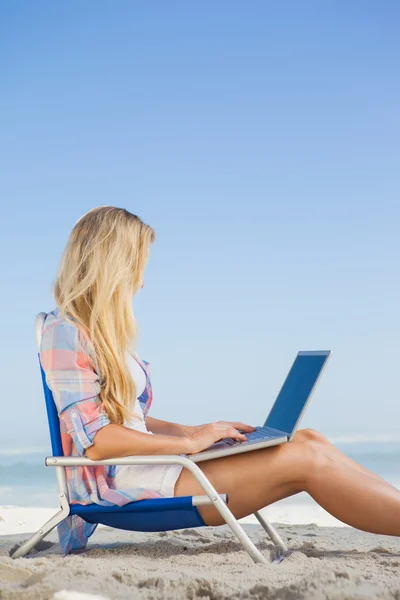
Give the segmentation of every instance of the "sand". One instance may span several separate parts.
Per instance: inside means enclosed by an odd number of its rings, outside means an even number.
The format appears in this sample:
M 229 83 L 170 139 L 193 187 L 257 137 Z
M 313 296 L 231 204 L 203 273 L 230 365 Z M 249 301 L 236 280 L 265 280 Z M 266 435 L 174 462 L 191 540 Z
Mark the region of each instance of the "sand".
M 320 527 L 316 525 L 277 525 L 277 529 L 288 543 L 291 552 L 282 562 L 265 565 L 255 564 L 241 548 L 227 527 L 194 529 L 149 534 L 118 531 L 104 527 L 98 528 L 85 552 L 64 557 L 53 532 L 43 548 L 26 558 L 12 560 L 8 555 L 10 547 L 28 536 L 19 534 L 0 536 L 0 600 L 43 600 L 186 599 L 221 600 L 226 598 L 286 600 L 309 599 L 361 599 L 365 598 L 400 599 L 400 538 L 367 534 L 348 527 Z M 266 557 L 274 558 L 273 546 L 260 526 L 244 525 L 247 531 Z

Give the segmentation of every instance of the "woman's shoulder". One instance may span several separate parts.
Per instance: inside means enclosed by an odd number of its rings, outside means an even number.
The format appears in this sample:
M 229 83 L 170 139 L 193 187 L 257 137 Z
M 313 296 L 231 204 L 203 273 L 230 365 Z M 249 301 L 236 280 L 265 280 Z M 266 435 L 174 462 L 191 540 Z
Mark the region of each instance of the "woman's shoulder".
M 46 317 L 43 325 L 41 343 L 41 350 L 48 349 L 66 349 L 89 352 L 88 340 L 81 330 L 74 322 L 73 318 L 64 314 L 57 305 L 53 310 L 48 313 Z

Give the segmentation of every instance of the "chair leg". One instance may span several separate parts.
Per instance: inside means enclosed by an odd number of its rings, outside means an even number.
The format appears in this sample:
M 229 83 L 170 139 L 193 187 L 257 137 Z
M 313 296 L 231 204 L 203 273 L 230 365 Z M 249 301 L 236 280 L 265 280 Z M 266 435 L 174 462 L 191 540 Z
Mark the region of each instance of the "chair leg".
M 262 515 L 257 510 L 254 515 L 267 533 L 273 542 L 280 550 L 283 555 L 287 553 L 288 549 L 286 545 L 278 533 L 272 525 L 267 518 Z
M 269 562 L 267 560 L 261 553 L 238 522 L 230 510 L 228 508 L 228 513 L 224 514 L 220 511 L 216 503 L 215 502 L 215 507 L 217 508 L 227 524 L 230 528 L 233 533 L 237 538 L 243 547 L 253 560 L 257 563 L 262 563 L 266 564 Z
M 246 533 L 226 504 L 222 499 L 198 465 L 190 461 L 185 461 L 185 465 L 191 472 L 222 517 L 233 533 L 250 556 L 256 563 L 262 563 L 267 564 L 268 562 Z
M 48 521 L 30 538 L 22 544 L 15 550 L 11 556 L 14 559 L 26 556 L 38 543 L 42 540 L 60 523 L 68 516 L 70 511 L 68 505 L 63 507 Z

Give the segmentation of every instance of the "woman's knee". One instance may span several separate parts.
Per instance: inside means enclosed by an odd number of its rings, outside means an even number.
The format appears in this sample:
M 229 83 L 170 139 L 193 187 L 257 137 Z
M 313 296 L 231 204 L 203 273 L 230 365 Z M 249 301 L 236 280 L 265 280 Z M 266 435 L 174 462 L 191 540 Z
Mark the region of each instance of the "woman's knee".
M 310 438 L 301 444 L 302 468 L 304 487 L 306 491 L 325 479 L 328 473 L 332 473 L 337 463 L 337 458 L 333 450 L 334 447 L 319 440 Z
M 293 441 L 298 442 L 313 441 L 318 442 L 324 444 L 328 442 L 327 438 L 318 432 L 310 428 L 306 428 L 297 431 L 293 437 Z

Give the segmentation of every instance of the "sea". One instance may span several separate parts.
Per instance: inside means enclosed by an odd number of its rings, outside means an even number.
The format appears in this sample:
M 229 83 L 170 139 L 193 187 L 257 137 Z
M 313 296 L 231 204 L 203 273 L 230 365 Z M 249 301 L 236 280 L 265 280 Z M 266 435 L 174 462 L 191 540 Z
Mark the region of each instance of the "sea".
M 0 450 L 0 535 L 34 532 L 49 518 L 54 514 L 59 507 L 57 493 L 55 471 L 50 467 L 45 467 L 44 460 L 50 453 L 48 448 L 14 449 Z M 376 473 L 400 490 L 400 436 L 357 436 L 329 438 L 342 452 L 362 465 Z M 269 520 L 275 523 L 292 524 L 306 524 L 313 523 L 320 526 L 346 526 L 323 509 L 306 493 L 301 493 L 268 506 L 264 511 Z M 245 523 L 257 523 L 253 515 L 241 520 Z

